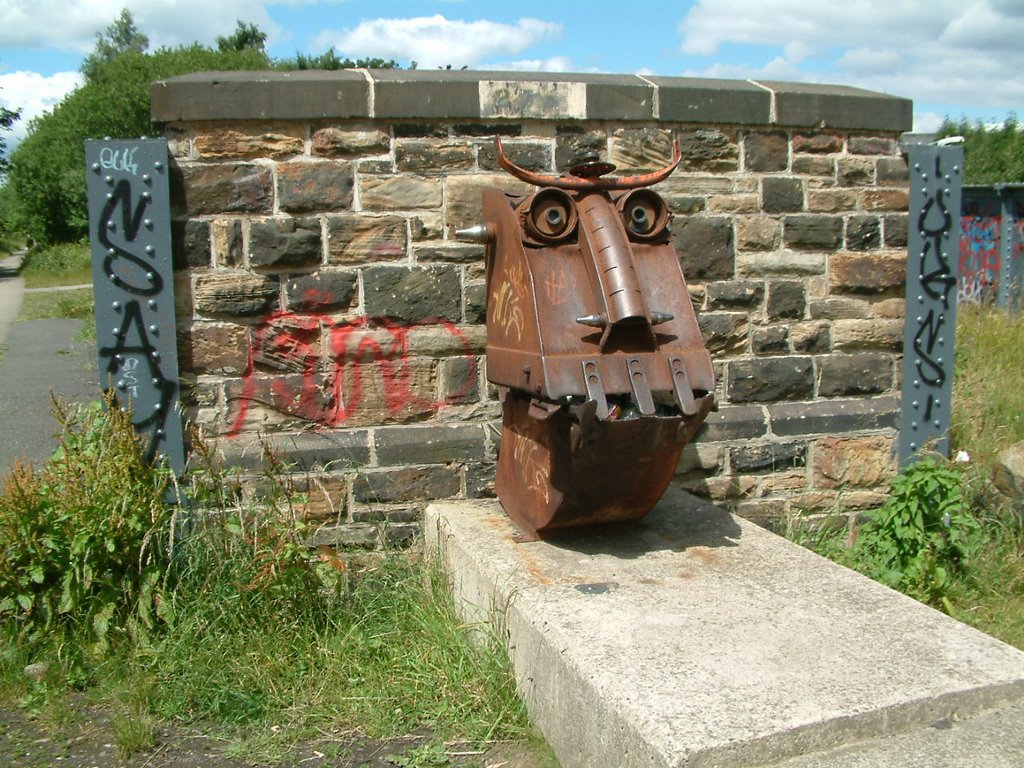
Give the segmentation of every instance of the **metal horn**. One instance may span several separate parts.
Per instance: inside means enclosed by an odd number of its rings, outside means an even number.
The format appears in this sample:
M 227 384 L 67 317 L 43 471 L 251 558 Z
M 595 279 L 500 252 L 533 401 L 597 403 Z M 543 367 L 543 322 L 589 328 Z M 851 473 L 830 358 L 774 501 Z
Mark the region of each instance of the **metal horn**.
M 637 176 L 584 178 L 571 176 L 558 176 L 538 173 L 516 166 L 503 152 L 500 136 L 495 137 L 498 161 L 502 168 L 519 180 L 541 187 L 551 187 L 566 190 L 593 191 L 598 190 L 616 190 L 633 189 L 652 185 L 664 180 L 674 171 L 681 161 L 682 156 L 678 140 L 673 142 L 673 159 L 671 163 L 658 171 Z

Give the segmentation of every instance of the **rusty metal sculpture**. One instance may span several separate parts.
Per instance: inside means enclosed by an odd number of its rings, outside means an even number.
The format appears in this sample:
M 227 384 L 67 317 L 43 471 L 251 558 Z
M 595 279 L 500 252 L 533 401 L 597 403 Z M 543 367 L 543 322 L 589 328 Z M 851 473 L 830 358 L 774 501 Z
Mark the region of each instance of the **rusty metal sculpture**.
M 487 378 L 499 387 L 503 403 L 503 432 L 495 488 L 506 513 L 532 538 L 565 528 L 639 519 L 658 502 L 672 478 L 682 450 L 713 408 L 714 372 L 700 333 L 679 262 L 670 240 L 668 207 L 658 194 L 646 187 L 666 179 L 682 160 L 676 144 L 672 163 L 658 172 L 632 177 L 606 176 L 615 169 L 592 154 L 582 157 L 566 176 L 543 175 L 520 168 L 508 159 L 497 139 L 498 161 L 513 176 L 541 188 L 530 195 L 513 197 L 493 188 L 483 192 L 483 224 L 455 233 L 462 238 L 487 243 Z

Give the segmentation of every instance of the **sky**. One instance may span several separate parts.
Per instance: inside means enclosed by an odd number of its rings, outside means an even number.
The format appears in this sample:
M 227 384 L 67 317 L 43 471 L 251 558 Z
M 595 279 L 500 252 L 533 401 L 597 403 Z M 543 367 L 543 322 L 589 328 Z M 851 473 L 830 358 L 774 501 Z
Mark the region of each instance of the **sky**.
M 7 136 L 9 150 L 21 140 L 29 118 L 51 108 L 82 81 L 78 69 L 100 33 L 127 7 L 133 14 L 137 28 L 150 38 L 150 50 L 198 41 L 213 46 L 216 36 L 233 33 L 238 20 L 255 24 L 268 35 L 267 47 L 271 57 L 293 57 L 296 53 L 319 54 L 333 47 L 342 58 L 381 57 L 425 69 L 439 67 L 503 70 L 525 70 L 778 80 L 850 85 L 913 99 L 915 132 L 932 132 L 946 116 L 990 123 L 1003 121 L 1010 112 L 1024 117 L 1024 0 L 647 0 L 642 3 L 589 3 L 565 0 L 433 0 L 0 0 L 0 105 L 22 109 L 23 118 Z

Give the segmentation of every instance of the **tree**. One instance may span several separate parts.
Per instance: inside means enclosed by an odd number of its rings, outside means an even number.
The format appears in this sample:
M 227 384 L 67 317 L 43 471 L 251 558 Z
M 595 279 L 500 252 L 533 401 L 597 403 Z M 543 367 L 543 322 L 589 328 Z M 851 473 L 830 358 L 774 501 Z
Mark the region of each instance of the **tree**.
M 13 124 L 20 116 L 20 110 L 11 110 L 5 107 L 0 107 L 0 178 L 1 180 L 8 167 L 8 161 L 6 157 L 6 140 L 2 132 L 10 130 Z
M 94 77 L 102 64 L 110 61 L 122 54 L 131 51 L 143 54 L 148 48 L 149 42 L 148 37 L 136 28 L 133 16 L 127 8 L 123 8 L 118 18 L 102 33 L 96 35 L 97 41 L 94 49 L 83 62 L 81 70 L 87 79 Z
M 965 118 L 955 122 L 947 119 L 939 129 L 939 137 L 964 136 L 964 182 L 970 184 L 1024 183 L 1024 132 L 1015 115 L 1011 113 L 1001 126 L 985 126 L 979 121 L 970 124 Z
M 275 68 L 281 70 L 334 70 L 355 68 L 378 69 L 401 69 L 399 63 L 393 60 L 387 60 L 380 58 L 364 58 L 353 60 L 347 57 L 341 60 L 333 48 L 320 55 L 308 55 L 297 52 L 294 59 L 284 59 L 276 63 Z
M 74 241 L 83 237 L 88 229 L 86 198 L 84 140 L 97 137 L 132 138 L 152 133 L 150 114 L 150 89 L 153 82 L 164 78 L 205 70 L 267 70 L 271 63 L 264 52 L 252 50 L 220 52 L 198 44 L 171 49 L 163 48 L 152 54 L 129 49 L 108 60 L 98 62 L 91 77 L 50 112 L 31 121 L 27 137 L 11 155 L 8 179 L 11 225 L 43 244 Z
M 217 36 L 216 43 L 220 52 L 252 50 L 265 51 L 265 43 L 268 35 L 262 31 L 254 24 L 246 24 L 239 18 L 235 32 L 228 36 Z

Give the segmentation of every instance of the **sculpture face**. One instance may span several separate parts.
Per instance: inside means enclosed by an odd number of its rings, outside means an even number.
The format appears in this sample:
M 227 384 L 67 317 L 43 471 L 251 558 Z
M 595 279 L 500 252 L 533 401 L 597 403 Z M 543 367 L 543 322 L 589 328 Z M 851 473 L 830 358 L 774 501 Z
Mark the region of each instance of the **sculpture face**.
M 669 176 L 681 158 L 654 174 L 623 178 L 603 176 L 614 167 L 591 160 L 574 167 L 567 176 L 544 176 L 518 168 L 506 158 L 498 141 L 498 160 L 511 175 L 542 187 L 531 195 L 513 198 L 493 189 L 483 192 L 483 226 L 458 233 L 487 242 L 487 367 L 489 379 L 503 394 L 503 431 L 495 490 L 507 513 L 531 536 L 580 525 L 639 519 L 660 499 L 675 470 L 680 453 L 713 406 L 714 372 L 699 330 L 679 262 L 670 241 L 669 212 L 661 197 L 646 187 Z

